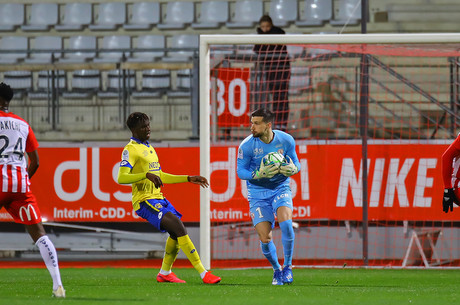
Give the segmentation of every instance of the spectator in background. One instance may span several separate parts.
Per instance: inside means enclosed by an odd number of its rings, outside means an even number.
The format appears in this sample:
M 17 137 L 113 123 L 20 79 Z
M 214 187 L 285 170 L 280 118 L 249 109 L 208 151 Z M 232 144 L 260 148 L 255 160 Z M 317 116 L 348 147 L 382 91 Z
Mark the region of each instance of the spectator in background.
M 290 76 L 290 62 L 287 50 L 286 45 L 255 45 L 253 50 L 258 56 L 258 60 L 264 71 L 265 79 L 267 85 L 273 101 L 272 110 L 275 115 L 275 123 L 274 128 L 284 131 L 287 131 L 287 124 L 289 113 L 289 103 L 288 96 Z M 266 14 L 259 19 L 259 26 L 257 29 L 258 34 L 285 34 L 284 30 L 278 27 L 274 26 L 271 17 Z

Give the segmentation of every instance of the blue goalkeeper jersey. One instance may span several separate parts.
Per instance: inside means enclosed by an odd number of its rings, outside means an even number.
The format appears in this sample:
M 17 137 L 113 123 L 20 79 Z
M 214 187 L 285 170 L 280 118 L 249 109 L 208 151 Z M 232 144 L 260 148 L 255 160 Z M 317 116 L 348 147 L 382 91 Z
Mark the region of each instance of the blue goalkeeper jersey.
M 239 178 L 243 180 L 247 180 L 248 191 L 253 190 L 274 189 L 282 185 L 286 185 L 289 186 L 290 178 L 281 174 L 277 174 L 271 178 L 252 179 L 254 171 L 259 169 L 262 158 L 267 154 L 271 152 L 277 152 L 285 156 L 289 156 L 292 160 L 297 168 L 300 170 L 300 164 L 295 149 L 295 141 L 292 136 L 282 131 L 277 130 L 273 130 L 274 134 L 273 140 L 267 144 L 262 141 L 258 138 L 251 135 L 244 139 L 241 143 L 238 150 L 237 167 L 237 173 Z

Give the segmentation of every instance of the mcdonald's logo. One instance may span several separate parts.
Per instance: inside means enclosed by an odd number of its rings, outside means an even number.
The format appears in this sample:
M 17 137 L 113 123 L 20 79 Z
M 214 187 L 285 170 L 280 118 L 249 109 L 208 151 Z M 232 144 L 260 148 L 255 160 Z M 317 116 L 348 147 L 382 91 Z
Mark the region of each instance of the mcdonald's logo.
M 19 210 L 19 215 L 21 219 L 21 221 L 24 221 L 23 216 L 23 211 L 25 212 L 27 219 L 27 221 L 31 221 L 32 220 L 31 215 L 32 215 L 31 213 L 32 211 L 35 217 L 33 218 L 36 219 L 37 219 L 37 215 L 35 210 L 33 206 L 30 204 L 26 205 L 28 206 L 22 206 Z

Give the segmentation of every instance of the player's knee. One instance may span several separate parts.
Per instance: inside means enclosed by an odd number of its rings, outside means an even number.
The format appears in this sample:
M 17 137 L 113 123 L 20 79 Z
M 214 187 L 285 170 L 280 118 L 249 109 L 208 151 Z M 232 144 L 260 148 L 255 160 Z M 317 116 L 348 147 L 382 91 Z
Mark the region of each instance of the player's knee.
M 268 243 L 272 240 L 271 236 L 265 235 L 261 236 L 263 235 L 259 235 L 260 241 L 263 243 Z

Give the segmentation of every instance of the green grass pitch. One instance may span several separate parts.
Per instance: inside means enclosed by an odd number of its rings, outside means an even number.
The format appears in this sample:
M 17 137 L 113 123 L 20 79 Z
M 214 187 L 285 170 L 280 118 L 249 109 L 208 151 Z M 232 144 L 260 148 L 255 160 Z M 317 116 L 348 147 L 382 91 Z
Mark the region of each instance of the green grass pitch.
M 175 274 L 188 282 L 184 284 L 157 283 L 155 279 L 158 269 L 122 268 L 62 268 L 61 273 L 67 295 L 67 299 L 51 299 L 51 280 L 46 269 L 8 269 L 0 269 L 0 304 L 4 305 L 78 304 L 94 305 L 99 304 L 111 305 L 116 304 L 147 304 L 154 305 L 185 304 L 189 305 L 216 304 L 220 305 L 231 304 L 243 305 L 254 304 L 418 304 L 438 305 L 443 304 L 460 304 L 459 284 L 460 270 L 421 270 L 369 269 L 294 269 L 294 281 L 293 285 L 271 286 L 272 271 L 267 269 L 227 270 L 215 269 L 213 273 L 222 277 L 222 282 L 216 285 L 203 285 L 195 269 L 175 269 Z

